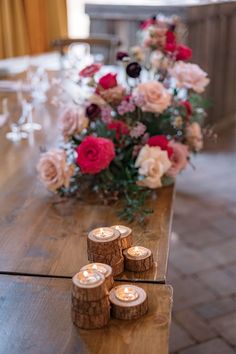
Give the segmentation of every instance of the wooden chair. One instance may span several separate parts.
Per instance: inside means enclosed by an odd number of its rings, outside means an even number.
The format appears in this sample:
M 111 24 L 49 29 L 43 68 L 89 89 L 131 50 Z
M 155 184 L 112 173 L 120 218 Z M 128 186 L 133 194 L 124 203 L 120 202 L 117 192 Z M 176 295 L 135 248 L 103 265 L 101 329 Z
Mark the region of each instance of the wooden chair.
M 59 51 L 63 57 L 66 54 L 67 50 L 70 45 L 75 43 L 79 43 L 83 44 L 84 43 L 90 45 L 92 53 L 96 53 L 100 50 L 100 53 L 104 54 L 104 60 L 105 64 L 114 64 L 115 58 L 115 53 L 117 49 L 121 44 L 120 40 L 115 36 L 107 35 L 103 35 L 95 37 L 79 38 L 65 38 L 57 39 L 53 40 L 52 44 L 52 48 Z

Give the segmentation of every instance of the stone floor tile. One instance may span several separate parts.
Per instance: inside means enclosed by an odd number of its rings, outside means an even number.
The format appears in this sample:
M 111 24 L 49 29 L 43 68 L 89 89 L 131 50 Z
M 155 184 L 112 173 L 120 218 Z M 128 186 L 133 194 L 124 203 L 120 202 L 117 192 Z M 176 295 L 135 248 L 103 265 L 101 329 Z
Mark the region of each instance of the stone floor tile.
M 211 326 L 218 332 L 220 336 L 227 340 L 230 344 L 236 346 L 236 311 L 235 313 L 229 314 L 225 316 L 214 319 L 210 322 Z
M 214 222 L 214 227 L 218 229 L 222 234 L 233 238 L 234 236 L 236 239 L 236 222 L 235 218 L 232 218 L 226 215 L 224 215 L 220 218 L 216 218 Z M 234 200 L 236 197 L 236 192 L 234 195 Z M 231 192 L 231 196 L 232 195 L 232 191 L 228 191 Z
M 209 326 L 206 321 L 205 321 L 196 313 L 193 310 L 190 309 L 182 311 L 178 312 L 175 312 L 175 318 L 180 325 L 190 334 L 192 338 L 196 339 L 199 342 L 205 341 L 215 337 L 215 333 Z
M 170 337 L 170 341 L 169 348 L 170 352 L 175 352 L 183 348 L 185 348 L 195 343 L 193 339 L 190 338 L 186 331 L 182 328 L 173 320 L 172 320 L 170 333 L 171 333 Z
M 188 276 L 183 279 L 175 279 L 171 282 L 174 289 L 174 300 L 173 307 L 174 311 L 182 310 L 205 302 L 214 301 L 216 298 L 215 294 L 210 290 L 202 283 L 197 279 Z
M 222 296 L 234 294 L 236 294 L 236 282 L 233 281 L 231 276 L 223 269 L 214 269 L 216 270 L 212 270 L 206 271 L 198 275 L 198 278 L 216 293 Z
M 196 345 L 186 349 L 179 352 L 179 354 L 235 354 L 235 351 L 227 344 L 221 339 L 220 338 L 216 338 L 207 342 Z
M 209 226 L 205 223 L 203 221 L 203 229 L 199 230 L 185 234 L 184 233 L 183 238 L 187 244 L 193 246 L 194 248 L 201 249 L 206 246 L 222 241 L 222 236 L 221 236 L 219 231 Z
M 186 274 L 192 274 L 212 268 L 216 266 L 217 262 L 212 258 L 207 257 L 197 250 L 194 249 L 188 246 L 183 244 L 180 248 L 173 250 L 171 247 L 170 253 L 171 257 L 171 261 L 178 271 L 179 270 L 181 273 Z M 181 236 L 178 237 L 181 239 Z
M 236 263 L 232 263 L 234 264 L 231 264 L 226 267 L 225 266 L 225 270 L 227 273 L 228 274 L 235 279 L 236 279 Z
M 181 277 L 181 274 L 171 263 L 170 261 L 168 264 L 167 278 L 167 282 L 170 283 L 172 282 L 172 280 L 176 279 Z
M 204 303 L 195 307 L 196 312 L 202 317 L 208 320 L 221 316 L 225 315 L 229 313 L 234 312 L 236 311 L 236 298 L 230 297 L 226 297 L 224 298 L 220 298 L 214 301 Z
M 201 253 L 202 253 L 202 255 L 213 260 L 219 265 L 226 265 L 232 262 L 235 262 L 236 246 L 236 236 L 235 239 L 228 239 L 223 243 L 218 244 L 204 248 Z

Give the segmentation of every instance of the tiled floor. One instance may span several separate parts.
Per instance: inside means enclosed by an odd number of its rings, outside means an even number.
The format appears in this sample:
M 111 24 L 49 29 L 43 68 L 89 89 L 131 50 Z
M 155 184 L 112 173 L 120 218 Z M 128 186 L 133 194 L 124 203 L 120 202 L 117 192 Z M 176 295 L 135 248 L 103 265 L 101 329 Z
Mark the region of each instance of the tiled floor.
M 210 142 L 203 153 L 195 157 L 193 162 L 197 170 L 188 169 L 180 176 L 177 185 L 177 192 L 175 204 L 175 210 L 168 276 L 168 282 L 172 284 L 174 289 L 174 304 L 170 348 L 170 353 L 181 354 L 231 354 L 236 353 L 236 127 L 231 127 L 219 134 L 217 143 Z

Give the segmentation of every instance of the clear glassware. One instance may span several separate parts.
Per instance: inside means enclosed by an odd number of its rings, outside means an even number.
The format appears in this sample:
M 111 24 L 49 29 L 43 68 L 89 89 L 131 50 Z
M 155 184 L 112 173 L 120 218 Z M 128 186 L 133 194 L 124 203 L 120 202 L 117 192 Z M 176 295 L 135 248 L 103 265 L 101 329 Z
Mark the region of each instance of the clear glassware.
M 22 115 L 19 121 L 20 121 L 21 125 L 22 123 L 21 128 L 22 130 L 28 132 L 39 131 L 43 128 L 42 127 L 40 124 L 33 121 L 33 105 L 30 103 L 26 101 L 23 101 L 22 106 Z

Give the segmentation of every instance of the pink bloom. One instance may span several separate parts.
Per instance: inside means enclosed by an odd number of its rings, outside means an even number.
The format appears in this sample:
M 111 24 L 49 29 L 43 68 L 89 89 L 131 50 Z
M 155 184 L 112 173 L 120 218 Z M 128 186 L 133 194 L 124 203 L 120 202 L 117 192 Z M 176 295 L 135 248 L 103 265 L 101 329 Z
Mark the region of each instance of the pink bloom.
M 138 138 L 144 134 L 146 130 L 146 126 L 143 123 L 139 122 L 138 122 L 134 128 L 133 126 L 133 128 L 130 132 L 130 136 L 133 138 Z
M 188 146 L 192 149 L 197 152 L 200 151 L 203 147 L 203 138 L 201 129 L 200 125 L 196 122 L 194 122 L 187 126 L 186 131 L 186 137 Z
M 172 164 L 170 168 L 167 172 L 166 174 L 171 177 L 173 178 L 177 176 L 176 175 L 184 169 L 185 169 L 188 163 L 188 161 L 189 151 L 187 146 L 183 144 L 172 141 L 169 144 L 173 150 L 173 154 L 171 158 L 171 162 Z
M 112 110 L 110 106 L 105 106 L 101 108 L 101 120 L 105 123 L 107 124 L 112 122 Z
M 124 99 L 117 108 L 117 110 L 120 115 L 124 115 L 126 113 L 130 112 L 134 112 L 135 108 L 135 105 L 130 101 L 126 99 Z
M 95 73 L 97 73 L 100 69 L 102 65 L 100 64 L 91 64 L 80 71 L 79 74 L 82 77 L 91 77 L 95 75 Z
M 198 65 L 189 63 L 185 63 L 182 61 L 178 61 L 180 62 L 176 62 L 173 68 L 169 69 L 169 72 L 173 77 L 176 81 L 176 86 L 179 88 L 184 88 L 191 89 L 198 93 L 202 93 L 204 91 L 210 80 L 207 77 L 207 73 L 202 70 Z

